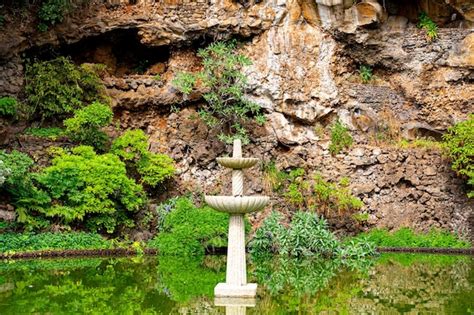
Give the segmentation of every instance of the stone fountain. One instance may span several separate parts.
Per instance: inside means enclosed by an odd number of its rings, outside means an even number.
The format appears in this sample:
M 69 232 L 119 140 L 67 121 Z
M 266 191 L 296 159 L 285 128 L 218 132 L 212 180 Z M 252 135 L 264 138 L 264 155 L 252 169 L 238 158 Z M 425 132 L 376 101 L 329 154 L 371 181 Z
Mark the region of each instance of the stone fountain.
M 256 294 L 257 284 L 253 283 L 247 283 L 245 245 L 245 237 L 244 214 L 260 210 L 269 202 L 269 197 L 263 196 L 243 196 L 243 169 L 249 168 L 255 165 L 259 160 L 255 158 L 242 158 L 241 140 L 234 140 L 233 153 L 232 157 L 217 158 L 217 162 L 222 166 L 233 169 L 232 176 L 232 196 L 205 196 L 206 203 L 212 208 L 218 211 L 225 212 L 230 214 L 227 257 L 226 283 L 220 283 L 215 287 L 214 292 L 216 297 L 255 297 Z

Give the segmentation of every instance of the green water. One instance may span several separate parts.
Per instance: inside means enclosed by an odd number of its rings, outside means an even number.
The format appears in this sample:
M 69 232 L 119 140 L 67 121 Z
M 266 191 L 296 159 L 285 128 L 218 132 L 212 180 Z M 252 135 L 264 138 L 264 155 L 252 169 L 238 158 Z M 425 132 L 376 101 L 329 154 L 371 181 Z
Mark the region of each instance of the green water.
M 171 257 L 100 258 L 15 261 L 0 262 L 0 314 L 226 314 L 226 307 L 214 305 L 212 294 L 214 286 L 225 278 L 225 257 L 209 256 L 201 261 Z M 246 308 L 247 314 L 407 314 L 474 314 L 474 258 L 462 256 L 425 255 L 413 254 L 386 254 L 377 259 L 355 265 L 350 269 L 344 269 L 337 262 L 325 261 L 299 261 L 278 259 L 256 262 L 249 266 L 249 278 L 260 283 L 256 306 Z

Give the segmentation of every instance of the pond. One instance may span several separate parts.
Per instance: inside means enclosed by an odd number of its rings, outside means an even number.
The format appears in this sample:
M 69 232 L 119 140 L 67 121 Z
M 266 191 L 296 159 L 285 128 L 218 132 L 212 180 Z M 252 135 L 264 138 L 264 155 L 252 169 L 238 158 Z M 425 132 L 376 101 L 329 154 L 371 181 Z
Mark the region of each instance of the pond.
M 96 258 L 66 259 L 40 259 L 28 261 L 6 261 L 0 263 L 0 314 L 222 314 L 226 313 L 225 306 L 214 306 L 213 293 L 214 285 L 225 279 L 225 256 L 208 256 L 200 260 L 171 257 Z M 255 306 L 246 308 L 246 314 L 316 314 L 320 313 L 355 314 L 405 313 L 416 314 L 474 314 L 474 258 L 467 256 L 430 255 L 412 254 L 383 254 L 379 258 L 355 265 L 351 268 L 344 268 L 336 261 L 300 261 L 281 259 L 255 262 L 249 266 L 249 278 L 260 283 Z

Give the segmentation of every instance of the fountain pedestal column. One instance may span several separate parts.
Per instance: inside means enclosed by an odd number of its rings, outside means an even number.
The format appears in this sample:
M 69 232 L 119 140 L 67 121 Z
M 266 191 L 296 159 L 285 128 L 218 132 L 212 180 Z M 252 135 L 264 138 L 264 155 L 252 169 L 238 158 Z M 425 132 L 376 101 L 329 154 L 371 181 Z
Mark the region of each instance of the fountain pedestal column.
M 234 140 L 233 158 L 218 158 L 217 162 L 223 166 L 233 169 L 232 178 L 232 196 L 205 196 L 206 203 L 211 207 L 219 211 L 230 213 L 229 225 L 226 279 L 226 283 L 220 283 L 215 287 L 214 292 L 216 297 L 254 297 L 256 294 L 257 284 L 253 283 L 247 283 L 246 266 L 245 239 L 245 233 L 244 214 L 262 209 L 269 201 L 269 197 L 259 196 L 243 196 L 243 169 L 250 167 L 256 164 L 258 160 L 251 158 L 242 158 L 241 140 Z

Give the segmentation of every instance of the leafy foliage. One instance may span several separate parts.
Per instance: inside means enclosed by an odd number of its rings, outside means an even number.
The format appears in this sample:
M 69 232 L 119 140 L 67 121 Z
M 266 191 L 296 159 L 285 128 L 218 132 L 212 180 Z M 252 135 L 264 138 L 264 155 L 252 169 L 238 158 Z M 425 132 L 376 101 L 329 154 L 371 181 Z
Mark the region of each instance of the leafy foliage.
M 85 145 L 90 145 L 100 150 L 104 150 L 108 137 L 101 129 L 111 123 L 113 116 L 113 112 L 109 106 L 95 101 L 94 103 L 76 111 L 75 110 L 74 117 L 65 120 L 64 124 L 66 128 L 66 135 L 71 139 Z
M 64 135 L 64 130 L 60 128 L 56 127 L 43 128 L 41 127 L 30 127 L 25 130 L 25 134 L 41 138 L 45 138 L 53 140 L 53 141 L 60 137 Z
M 190 199 L 183 197 L 176 201 L 175 210 L 168 213 L 164 219 L 163 227 L 160 234 L 147 244 L 149 247 L 158 248 L 161 255 L 192 256 L 200 256 L 204 255 L 206 249 L 223 247 L 227 246 L 228 214 L 217 212 L 208 207 L 196 208 Z
M 359 69 L 359 74 L 361 79 L 364 84 L 368 83 L 372 80 L 373 76 L 372 68 L 370 66 L 366 65 L 361 65 Z
M 267 178 L 272 186 L 274 191 L 279 192 L 288 203 L 293 207 L 297 207 L 303 209 L 313 210 L 326 215 L 334 213 L 343 213 L 361 209 L 364 203 L 358 198 L 352 195 L 349 186 L 349 178 L 342 178 L 339 183 L 333 183 L 325 181 L 321 175 L 317 173 L 313 175 L 311 180 L 306 179 L 305 173 L 304 169 L 300 168 L 293 169 L 288 172 L 280 171 L 272 164 L 267 170 Z
M 418 25 L 417 23 L 418 28 L 425 29 L 427 38 L 429 41 L 433 41 L 438 38 L 439 34 L 438 33 L 438 27 L 434 21 L 425 13 L 427 12 L 421 12 L 420 17 L 419 15 L 419 20 Z
M 427 233 L 416 233 L 408 228 L 400 228 L 398 231 L 391 233 L 384 229 L 375 229 L 368 232 L 362 233 L 350 240 L 356 242 L 371 242 L 380 247 L 417 247 L 440 248 L 469 248 L 471 247 L 469 242 L 460 239 L 454 234 L 440 230 L 432 230 Z
M 203 59 L 203 70 L 197 73 L 179 73 L 173 81 L 174 86 L 184 94 L 190 94 L 198 84 L 206 90 L 203 96 L 207 104 L 199 112 L 201 118 L 209 127 L 214 128 L 218 127 L 223 129 L 218 138 L 227 143 L 231 143 L 234 138 L 240 138 L 245 144 L 249 141 L 247 129 L 243 125 L 252 118 L 259 123 L 263 123 L 265 119 L 262 113 L 259 105 L 245 98 L 244 93 L 247 86 L 247 77 L 240 70 L 241 67 L 251 65 L 250 59 L 243 55 L 236 53 L 236 41 L 228 42 L 215 42 L 204 49 L 200 49 L 197 55 Z
M 30 251 L 59 249 L 63 250 L 70 249 L 102 249 L 111 247 L 112 243 L 101 236 L 97 234 L 81 232 L 70 232 L 66 233 L 42 233 L 38 234 L 28 233 L 19 234 L 15 233 L 6 233 L 0 234 L 0 252 L 26 252 Z
M 73 222 L 85 222 L 90 230 L 100 230 L 104 228 L 109 233 L 113 232 L 118 225 L 133 226 L 134 224 L 130 217 L 130 213 L 134 213 L 145 204 L 144 189 L 133 180 L 127 177 L 125 165 L 118 157 L 112 154 L 97 155 L 92 147 L 80 146 L 72 149 L 71 154 L 61 150 L 52 161 L 52 165 L 44 169 L 37 177 L 37 181 L 51 197 L 52 201 L 50 205 L 37 210 L 48 218 L 59 220 L 64 224 L 69 224 Z
M 10 116 L 15 116 L 17 112 L 17 106 L 18 104 L 16 99 L 12 97 L 0 97 L 0 116 L 5 116 L 3 117 Z
M 283 218 L 279 213 L 274 212 L 266 219 L 261 227 L 256 231 L 255 235 L 250 244 L 251 254 L 258 259 L 271 253 L 275 253 L 283 256 L 292 257 L 306 257 L 310 256 L 325 257 L 329 257 L 341 259 L 357 259 L 371 256 L 375 254 L 375 248 L 369 241 L 362 244 L 354 243 L 343 245 L 328 228 L 327 222 L 324 218 L 313 213 L 299 211 L 295 214 L 288 228 L 283 227 L 281 223 Z
M 69 58 L 59 57 L 55 59 L 47 61 L 39 61 L 32 63 L 27 63 L 26 70 L 26 85 L 25 90 L 31 112 L 39 114 L 43 120 L 52 117 L 63 116 L 70 113 L 86 104 L 96 101 L 105 101 L 103 94 L 104 87 L 98 75 L 89 67 L 78 67 L 71 62 Z
M 461 175 L 467 177 L 469 185 L 473 188 L 467 193 L 470 198 L 474 198 L 474 114 L 471 114 L 467 120 L 459 123 L 450 128 L 443 138 L 444 139 L 448 154 L 452 162 L 452 169 Z
M 46 31 L 49 25 L 53 25 L 63 22 L 64 16 L 68 10 L 70 6 L 69 0 L 46 0 L 42 2 L 42 3 L 40 8 L 38 12 L 38 17 L 40 21 L 37 28 L 41 31 Z
M 338 120 L 331 128 L 331 142 L 329 148 L 330 153 L 333 155 L 340 153 L 343 149 L 348 148 L 352 145 L 353 141 L 352 137 L 349 132 L 347 128 Z
M 10 175 L 11 170 L 7 167 L 6 166 L 3 160 L 0 160 L 0 188 L 4 183 L 5 181 L 7 176 Z
M 159 184 L 172 177 L 175 172 L 174 161 L 168 156 L 164 154 L 156 154 L 148 151 L 148 138 L 142 130 L 136 129 L 138 130 L 128 130 L 114 141 L 111 148 L 111 152 L 118 156 L 131 167 L 140 175 L 140 181 L 152 187 L 156 187 Z

